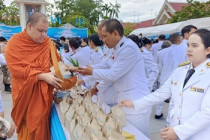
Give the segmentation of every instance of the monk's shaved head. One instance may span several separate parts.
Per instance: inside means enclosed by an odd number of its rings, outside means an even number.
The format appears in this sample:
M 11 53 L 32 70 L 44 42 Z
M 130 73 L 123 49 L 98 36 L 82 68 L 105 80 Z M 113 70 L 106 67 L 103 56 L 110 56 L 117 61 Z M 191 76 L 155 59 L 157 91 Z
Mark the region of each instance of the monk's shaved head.
M 41 22 L 48 23 L 47 17 L 42 13 L 38 12 L 34 12 L 28 19 L 27 23 L 26 24 L 27 26 L 30 22 L 31 25 L 32 23 L 32 25 L 37 23 L 41 20 L 43 21 Z
M 27 22 L 26 31 L 30 38 L 35 42 L 41 44 L 45 39 L 47 35 L 48 26 L 48 22 L 47 17 L 43 14 L 39 12 L 36 12 L 32 14 L 29 18 Z

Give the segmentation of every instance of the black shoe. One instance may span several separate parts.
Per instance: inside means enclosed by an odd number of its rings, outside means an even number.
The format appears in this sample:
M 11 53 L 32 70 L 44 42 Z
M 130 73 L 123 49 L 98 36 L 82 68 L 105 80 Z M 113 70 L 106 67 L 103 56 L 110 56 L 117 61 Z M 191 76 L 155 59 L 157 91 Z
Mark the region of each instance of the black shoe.
M 0 140 L 6 140 L 8 138 L 4 138 L 0 137 Z
M 170 102 L 170 98 L 168 99 L 166 99 L 165 102 L 168 103 Z
M 163 117 L 163 113 L 160 115 L 155 115 L 155 119 L 159 119 Z
M 5 84 L 5 91 L 10 92 L 11 92 L 10 84 Z

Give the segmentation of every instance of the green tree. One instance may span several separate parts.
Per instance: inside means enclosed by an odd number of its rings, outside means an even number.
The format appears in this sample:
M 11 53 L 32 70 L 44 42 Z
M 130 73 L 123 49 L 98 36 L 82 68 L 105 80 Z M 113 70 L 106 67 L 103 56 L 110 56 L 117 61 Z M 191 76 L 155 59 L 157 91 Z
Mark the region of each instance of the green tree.
M 210 1 L 206 2 L 202 2 L 191 0 L 187 0 L 188 4 L 187 6 L 183 7 L 181 11 L 177 11 L 168 22 L 169 23 L 173 23 L 183 21 L 190 19 L 200 18 L 205 17 L 210 17 Z
M 1 22 L 7 25 L 20 25 L 19 12 L 19 8 L 17 4 L 13 2 L 9 5 L 11 6 L 9 6 L 4 9 L 0 10 L 0 22 Z M 2 14 L 5 13 L 6 13 L 6 18 L 4 19 L 2 19 Z
M 114 18 L 114 17 L 118 18 L 119 8 L 121 7 L 120 4 L 117 3 L 114 5 L 110 3 L 111 8 L 110 13 L 110 18 Z
M 127 36 L 135 29 L 136 25 L 136 23 L 126 23 L 123 25 L 124 29 L 124 35 Z
M 101 8 L 102 13 L 101 16 L 102 19 L 114 18 L 114 17 L 118 18 L 119 8 L 121 7 L 120 4 L 116 3 L 115 5 L 111 3 L 107 4 L 103 4 L 100 6 Z
M 5 9 L 6 5 L 5 7 L 4 0 L 0 0 L 0 10 Z

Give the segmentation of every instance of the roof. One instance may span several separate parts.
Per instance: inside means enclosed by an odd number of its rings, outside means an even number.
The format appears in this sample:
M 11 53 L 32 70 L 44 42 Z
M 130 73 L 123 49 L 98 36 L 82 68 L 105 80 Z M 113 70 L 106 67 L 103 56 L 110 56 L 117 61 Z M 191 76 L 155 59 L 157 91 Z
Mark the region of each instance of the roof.
M 151 19 L 149 20 L 144 21 L 137 23 L 137 24 L 135 28 L 137 29 L 138 28 L 150 27 L 153 26 L 153 21 L 156 19 Z
M 180 11 L 181 10 L 183 6 L 187 6 L 189 4 L 187 3 L 179 3 L 173 2 L 169 2 L 169 4 L 173 7 L 175 11 Z

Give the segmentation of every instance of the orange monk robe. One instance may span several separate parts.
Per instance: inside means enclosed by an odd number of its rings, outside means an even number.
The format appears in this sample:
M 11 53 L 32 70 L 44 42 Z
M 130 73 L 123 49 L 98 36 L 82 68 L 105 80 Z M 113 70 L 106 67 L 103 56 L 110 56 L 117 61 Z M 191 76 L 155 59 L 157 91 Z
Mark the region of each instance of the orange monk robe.
M 26 29 L 23 32 L 15 35 L 10 39 L 6 48 L 5 57 L 9 68 L 11 73 L 12 81 L 11 79 L 12 89 L 13 106 L 12 113 L 12 117 L 17 127 L 18 139 L 21 140 L 50 140 L 49 120 L 53 97 L 52 93 L 53 91 L 53 87 L 43 81 L 38 80 L 37 75 L 41 73 L 46 73 L 50 71 L 49 69 L 51 65 L 50 46 L 50 38 L 46 37 L 42 44 L 38 44 L 32 41 L 26 32 Z

